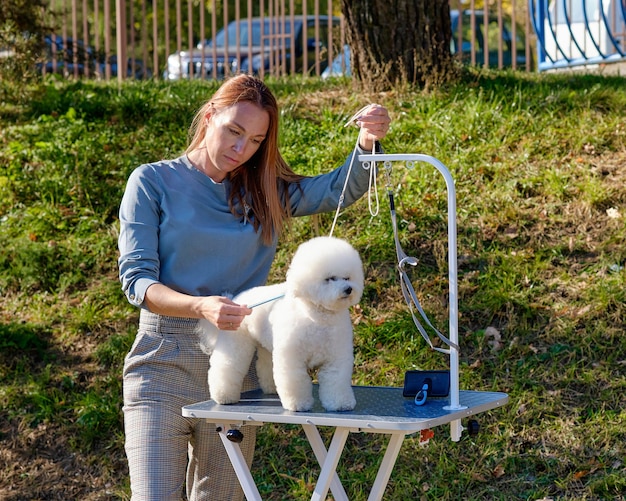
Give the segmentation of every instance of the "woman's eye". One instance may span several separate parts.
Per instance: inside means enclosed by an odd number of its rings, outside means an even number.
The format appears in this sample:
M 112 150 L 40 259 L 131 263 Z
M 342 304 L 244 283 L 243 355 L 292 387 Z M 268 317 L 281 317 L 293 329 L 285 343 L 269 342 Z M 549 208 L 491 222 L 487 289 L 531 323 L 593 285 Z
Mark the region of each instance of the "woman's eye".
M 240 135 L 240 132 L 238 130 L 234 129 L 230 128 L 232 129 L 229 129 L 230 133 L 236 136 Z

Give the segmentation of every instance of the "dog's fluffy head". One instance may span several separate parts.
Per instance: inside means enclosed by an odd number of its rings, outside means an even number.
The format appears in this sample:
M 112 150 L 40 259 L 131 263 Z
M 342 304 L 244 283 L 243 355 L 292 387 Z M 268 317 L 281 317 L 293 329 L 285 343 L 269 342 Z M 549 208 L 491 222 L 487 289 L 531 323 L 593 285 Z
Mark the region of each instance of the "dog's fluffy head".
M 316 237 L 302 244 L 297 249 L 287 273 L 286 280 L 289 293 L 329 310 L 336 311 L 347 308 L 358 303 L 362 295 L 364 284 L 363 266 L 358 252 L 348 243 L 344 240 L 332 237 Z

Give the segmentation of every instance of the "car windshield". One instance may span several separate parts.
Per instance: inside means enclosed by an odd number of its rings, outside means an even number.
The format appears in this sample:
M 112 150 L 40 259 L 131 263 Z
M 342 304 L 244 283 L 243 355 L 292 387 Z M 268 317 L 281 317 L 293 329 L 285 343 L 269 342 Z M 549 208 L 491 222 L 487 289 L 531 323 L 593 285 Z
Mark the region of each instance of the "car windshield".
M 228 25 L 228 29 L 219 31 L 215 39 L 216 47 L 221 48 L 225 47 L 226 33 L 228 36 L 228 46 L 261 46 L 261 21 L 255 18 L 252 22 L 252 36 L 250 37 L 249 23 L 246 19 L 239 22 L 232 22 Z M 291 34 L 291 23 L 288 19 L 283 22 L 279 20 L 268 19 L 264 19 L 264 28 L 263 36 L 265 39 L 265 45 L 269 44 L 268 35 L 287 34 Z M 212 47 L 212 40 L 208 39 L 207 46 Z

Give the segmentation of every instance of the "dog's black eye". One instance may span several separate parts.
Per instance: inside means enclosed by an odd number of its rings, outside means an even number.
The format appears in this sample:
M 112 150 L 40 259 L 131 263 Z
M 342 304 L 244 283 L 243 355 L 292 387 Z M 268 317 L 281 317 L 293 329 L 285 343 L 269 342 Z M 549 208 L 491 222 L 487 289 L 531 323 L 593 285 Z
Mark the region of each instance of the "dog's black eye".
M 325 280 L 328 282 L 332 281 L 336 281 L 337 279 L 337 277 L 336 276 L 332 276 L 330 277 L 329 277 Z

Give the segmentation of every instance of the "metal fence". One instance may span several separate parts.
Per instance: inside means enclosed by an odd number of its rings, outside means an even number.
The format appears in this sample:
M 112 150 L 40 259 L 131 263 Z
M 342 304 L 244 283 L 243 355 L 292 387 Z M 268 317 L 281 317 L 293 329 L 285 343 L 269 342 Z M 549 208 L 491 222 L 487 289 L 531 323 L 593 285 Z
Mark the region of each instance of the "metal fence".
M 349 73 L 349 60 L 346 56 L 345 39 L 345 26 L 341 13 L 340 0 L 204 0 L 165 0 L 51 0 L 46 15 L 56 30 L 46 38 L 46 60 L 42 66 L 43 73 L 59 73 L 71 78 L 127 79 L 164 78 L 174 80 L 182 78 L 219 78 L 241 71 L 280 76 L 288 73 L 324 76 L 339 64 L 339 73 Z M 529 19 L 527 4 L 524 0 L 487 0 L 479 3 L 474 0 L 450 0 L 450 9 L 461 12 L 453 28 L 452 52 L 466 63 L 488 67 L 510 67 L 534 71 L 534 36 Z M 484 2 L 489 14 L 483 15 Z
M 620 63 L 626 61 L 626 0 L 545 0 L 529 0 L 531 18 L 538 37 L 538 67 L 539 71 Z

